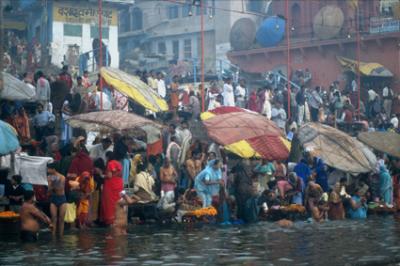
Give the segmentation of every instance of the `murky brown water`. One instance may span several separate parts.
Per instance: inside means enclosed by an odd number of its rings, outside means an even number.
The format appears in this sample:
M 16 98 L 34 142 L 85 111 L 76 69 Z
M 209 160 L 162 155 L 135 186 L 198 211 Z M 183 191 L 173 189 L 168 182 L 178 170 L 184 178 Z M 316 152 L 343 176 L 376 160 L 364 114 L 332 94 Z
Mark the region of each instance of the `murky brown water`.
M 63 240 L 53 241 L 48 233 L 42 234 L 39 242 L 35 244 L 22 244 L 15 238 L 0 237 L 0 265 L 133 265 L 325 265 L 396 265 L 400 260 L 400 222 L 395 220 L 391 217 L 378 217 L 362 221 L 355 221 L 329 222 L 324 224 L 296 223 L 292 229 L 282 229 L 271 223 L 261 223 L 247 226 L 225 227 L 204 226 L 192 228 L 181 226 L 167 226 L 160 228 L 156 226 L 138 226 L 131 228 L 128 236 L 117 239 L 105 239 L 106 230 L 100 229 L 85 232 L 67 233 Z

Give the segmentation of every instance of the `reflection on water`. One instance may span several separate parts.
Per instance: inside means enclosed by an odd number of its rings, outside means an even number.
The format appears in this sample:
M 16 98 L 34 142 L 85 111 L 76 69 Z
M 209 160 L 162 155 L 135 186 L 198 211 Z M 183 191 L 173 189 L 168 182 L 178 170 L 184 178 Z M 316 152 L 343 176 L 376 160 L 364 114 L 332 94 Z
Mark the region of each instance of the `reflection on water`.
M 53 241 L 48 233 L 42 234 L 39 242 L 34 244 L 21 244 L 16 238 L 8 239 L 0 238 L 0 265 L 14 265 L 18 264 L 43 265 L 143 265 L 236 265 L 373 265 L 394 264 L 400 261 L 400 222 L 396 221 L 392 217 L 374 218 L 363 221 L 330 222 L 323 224 L 296 223 L 292 229 L 282 229 L 271 223 L 261 223 L 253 225 L 236 227 L 215 227 L 211 226 L 195 227 L 171 226 L 160 228 L 153 226 L 139 226 L 131 228 L 128 236 L 114 239 L 106 238 L 106 231 L 102 229 L 96 229 L 85 232 L 75 232 L 67 233 L 63 240 Z

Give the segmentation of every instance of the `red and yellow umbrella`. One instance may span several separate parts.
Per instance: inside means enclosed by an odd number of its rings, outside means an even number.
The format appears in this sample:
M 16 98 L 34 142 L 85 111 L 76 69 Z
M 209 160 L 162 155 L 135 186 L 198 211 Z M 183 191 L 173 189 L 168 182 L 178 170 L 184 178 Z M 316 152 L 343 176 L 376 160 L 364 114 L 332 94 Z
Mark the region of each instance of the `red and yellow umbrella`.
M 223 145 L 225 149 L 243 158 L 249 158 L 253 157 L 264 158 L 268 160 L 284 160 L 288 158 L 291 143 L 287 141 L 283 133 L 272 121 L 261 115 L 238 107 L 220 107 L 201 114 L 201 118 L 207 130 L 209 137 L 218 144 Z

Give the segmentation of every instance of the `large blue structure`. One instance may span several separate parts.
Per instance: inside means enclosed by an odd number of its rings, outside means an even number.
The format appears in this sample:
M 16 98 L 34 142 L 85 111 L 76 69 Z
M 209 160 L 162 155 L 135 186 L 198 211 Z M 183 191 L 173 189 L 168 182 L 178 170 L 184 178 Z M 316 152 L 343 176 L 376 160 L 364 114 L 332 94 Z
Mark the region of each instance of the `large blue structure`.
M 273 16 L 266 19 L 265 19 L 259 28 L 256 34 L 256 39 L 259 44 L 264 47 L 271 47 L 276 45 L 284 39 L 286 22 L 283 18 L 277 16 Z

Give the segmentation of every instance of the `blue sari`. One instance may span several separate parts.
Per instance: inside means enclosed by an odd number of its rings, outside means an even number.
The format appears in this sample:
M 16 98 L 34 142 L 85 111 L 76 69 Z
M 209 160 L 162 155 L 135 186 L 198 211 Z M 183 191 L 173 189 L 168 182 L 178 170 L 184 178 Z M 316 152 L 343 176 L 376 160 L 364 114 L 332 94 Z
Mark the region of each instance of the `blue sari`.
M 388 171 L 384 165 L 380 166 L 380 194 L 381 198 L 385 203 L 387 205 L 391 205 L 393 201 L 393 186 L 392 179 Z

